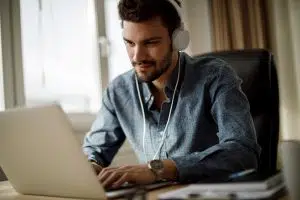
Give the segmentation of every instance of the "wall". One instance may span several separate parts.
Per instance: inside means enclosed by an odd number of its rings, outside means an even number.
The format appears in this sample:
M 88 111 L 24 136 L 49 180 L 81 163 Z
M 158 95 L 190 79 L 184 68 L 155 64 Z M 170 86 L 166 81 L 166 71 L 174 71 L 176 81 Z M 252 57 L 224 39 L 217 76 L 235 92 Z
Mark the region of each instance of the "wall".
M 281 137 L 285 140 L 293 139 L 300 140 L 300 86 L 300 59 L 299 55 L 300 49 L 300 25 L 299 21 L 300 17 L 300 0 L 288 0 L 284 1 L 278 0 L 268 0 L 268 6 L 270 13 L 270 30 L 272 42 L 272 50 L 274 53 L 276 61 L 279 80 L 281 123 L 280 122 L 281 130 Z
M 2 48 L 1 41 L 1 18 L 0 21 L 0 110 L 4 109 L 4 101 L 3 80 L 2 62 L 2 50 L 1 46 Z M 0 167 L 0 181 L 5 180 L 5 177 Z
M 0 167 L 0 182 L 3 181 L 7 180 L 7 179 L 4 173 Z
M 186 26 L 190 33 L 190 37 L 191 39 L 190 44 L 187 51 L 190 55 L 195 55 L 204 53 L 212 51 L 212 47 L 211 28 L 210 24 L 211 24 L 209 8 L 209 4 L 208 0 L 185 0 L 187 1 L 183 1 L 184 21 Z
M 1 35 L 2 28 L 3 24 L 1 20 L 1 17 L 3 17 L 3 13 L 2 15 L 3 10 L 2 10 L 3 8 L 6 9 L 6 6 L 4 6 L 3 2 L 0 1 L 0 110 L 3 110 L 5 106 L 4 103 L 4 96 L 3 79 L 3 60 L 2 55 L 2 39 L 3 39 Z M 6 180 L 6 177 L 0 166 L 0 181 L 2 181 Z
M 1 17 L 0 20 L 0 110 L 3 110 L 4 108 L 4 95 L 3 80 L 3 70 L 2 55 L 2 43 L 1 39 L 2 41 L 1 34 Z

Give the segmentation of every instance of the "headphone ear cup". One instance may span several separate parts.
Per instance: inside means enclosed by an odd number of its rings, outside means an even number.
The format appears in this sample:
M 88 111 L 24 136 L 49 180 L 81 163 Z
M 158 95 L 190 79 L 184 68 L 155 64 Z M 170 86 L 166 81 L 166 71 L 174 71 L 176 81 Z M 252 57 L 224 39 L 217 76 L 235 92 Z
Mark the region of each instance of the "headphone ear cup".
M 175 29 L 172 35 L 172 41 L 173 49 L 180 51 L 186 49 L 188 46 L 190 38 L 189 33 L 187 30 L 185 30 L 178 28 L 180 29 Z

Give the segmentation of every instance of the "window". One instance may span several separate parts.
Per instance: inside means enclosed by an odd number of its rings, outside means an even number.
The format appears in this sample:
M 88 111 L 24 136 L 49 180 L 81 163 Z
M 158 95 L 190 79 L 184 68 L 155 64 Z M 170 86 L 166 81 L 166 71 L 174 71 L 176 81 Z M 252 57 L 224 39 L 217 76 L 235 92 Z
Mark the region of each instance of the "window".
M 22 44 L 24 83 L 25 100 L 27 105 L 34 105 L 55 102 L 60 103 L 66 112 L 95 112 L 99 110 L 101 99 L 101 85 L 97 38 L 95 7 L 93 0 L 20 0 L 22 32 Z
M 10 37 L 13 33 L 6 33 L 9 42 L 6 46 L 10 49 L 20 49 L 21 56 L 7 55 L 12 58 L 10 62 L 4 66 L 4 70 L 5 78 L 4 83 L 5 89 L 9 94 L 5 96 L 5 101 L 11 102 L 8 107 L 12 107 L 25 104 L 28 106 L 56 102 L 60 103 L 67 113 L 94 113 L 98 111 L 101 105 L 101 97 L 102 91 L 107 85 L 111 81 L 120 74 L 132 68 L 122 39 L 122 33 L 118 17 L 117 6 L 118 0 L 63 0 L 29 0 L 11 1 L 5 0 L 6 4 L 11 6 L 15 9 L 7 9 L 7 16 L 18 16 L 19 13 L 8 13 L 13 10 L 20 12 L 20 23 L 17 22 L 9 26 L 16 26 L 16 34 L 19 29 L 21 39 L 20 46 L 13 47 L 16 37 Z M 14 66 L 13 64 L 14 59 L 23 60 L 21 64 Z M 20 6 L 8 2 L 19 2 Z M 16 21 L 11 18 L 10 22 Z M 11 89 L 16 88 L 16 91 Z
M 105 3 L 105 11 L 106 30 L 107 36 L 109 43 L 109 54 L 108 58 L 109 70 L 109 79 L 110 81 L 122 73 L 132 68 L 129 58 L 126 51 L 122 36 L 122 29 L 121 29 L 117 6 L 119 0 L 106 0 Z

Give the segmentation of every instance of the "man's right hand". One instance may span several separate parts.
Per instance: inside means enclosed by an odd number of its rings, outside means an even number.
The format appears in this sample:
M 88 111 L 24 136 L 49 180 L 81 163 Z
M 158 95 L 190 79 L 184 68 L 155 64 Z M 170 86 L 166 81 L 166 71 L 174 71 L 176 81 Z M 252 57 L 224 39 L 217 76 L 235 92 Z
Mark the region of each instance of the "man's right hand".
M 91 162 L 93 168 L 96 174 L 96 175 L 100 175 L 99 174 L 102 170 L 103 168 L 101 166 L 94 162 Z

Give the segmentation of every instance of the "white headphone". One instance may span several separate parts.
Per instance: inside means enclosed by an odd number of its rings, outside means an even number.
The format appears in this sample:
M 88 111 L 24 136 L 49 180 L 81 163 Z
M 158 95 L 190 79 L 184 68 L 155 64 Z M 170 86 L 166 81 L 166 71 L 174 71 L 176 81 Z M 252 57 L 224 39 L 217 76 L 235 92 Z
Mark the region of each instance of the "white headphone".
M 174 30 L 172 34 L 172 40 L 173 48 L 179 51 L 181 51 L 187 48 L 190 40 L 189 32 L 186 30 L 185 29 L 183 21 L 182 10 L 182 8 L 173 0 L 165 0 L 167 1 L 171 4 L 172 4 L 175 9 L 180 17 L 181 23 L 180 27 Z

